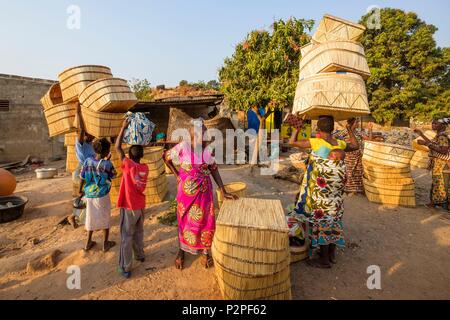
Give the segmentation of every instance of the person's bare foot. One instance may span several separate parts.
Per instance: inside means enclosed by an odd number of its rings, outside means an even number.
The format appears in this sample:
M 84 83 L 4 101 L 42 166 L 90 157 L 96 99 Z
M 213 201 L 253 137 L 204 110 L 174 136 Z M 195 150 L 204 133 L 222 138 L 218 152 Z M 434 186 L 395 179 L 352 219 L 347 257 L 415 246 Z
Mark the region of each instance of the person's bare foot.
M 78 227 L 78 224 L 77 224 L 75 216 L 71 215 L 72 216 L 68 216 L 67 219 L 70 225 L 75 229 Z
M 84 249 L 85 252 L 86 250 L 86 252 L 92 249 L 96 244 L 96 242 L 94 241 L 89 241 L 86 245 Z
M 203 255 L 203 264 L 206 269 L 213 266 L 214 262 L 212 256 L 208 253 L 204 254 Z
M 111 248 L 115 246 L 117 244 L 113 241 L 106 241 L 103 246 L 103 252 L 108 252 Z
M 176 269 L 182 270 L 184 266 L 184 251 L 181 250 L 181 248 L 178 252 L 177 256 L 175 260 L 175 265 Z

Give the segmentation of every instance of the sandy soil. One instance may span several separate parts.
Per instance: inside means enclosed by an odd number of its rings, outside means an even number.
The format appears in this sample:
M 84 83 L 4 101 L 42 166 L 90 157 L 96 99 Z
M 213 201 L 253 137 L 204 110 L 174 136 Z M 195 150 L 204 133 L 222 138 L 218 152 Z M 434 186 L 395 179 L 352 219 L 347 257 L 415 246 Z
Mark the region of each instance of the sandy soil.
M 146 263 L 135 263 L 132 279 L 125 280 L 117 274 L 118 246 L 105 254 L 97 248 L 87 254 L 82 250 L 86 233 L 82 227 L 74 230 L 71 226 L 58 227 L 57 223 L 71 212 L 71 180 L 69 175 L 62 173 L 53 180 L 37 180 L 30 174 L 20 175 L 16 193 L 30 198 L 23 218 L 0 226 L 0 299 L 221 299 L 212 268 L 206 271 L 195 257 L 188 256 L 185 270 L 179 271 L 172 266 L 177 249 L 177 229 L 159 224 L 156 218 L 168 209 L 168 201 L 147 211 L 145 226 Z M 422 204 L 426 203 L 430 179 L 426 170 L 415 170 L 415 174 L 419 204 L 417 208 L 391 208 L 368 202 L 364 196 L 348 197 L 345 202 L 345 216 L 347 247 L 339 252 L 338 263 L 330 270 L 313 269 L 302 262 L 291 265 L 291 276 L 294 299 L 450 299 L 450 219 L 448 213 L 426 209 Z M 224 182 L 245 181 L 248 185 L 248 197 L 279 198 L 285 207 L 292 203 L 298 188 L 296 184 L 251 173 L 248 166 L 228 166 L 221 169 Z M 57 250 L 62 252 L 55 267 L 37 271 L 26 271 L 27 262 Z M 369 265 L 377 265 L 382 269 L 381 290 L 369 290 L 366 285 L 368 275 L 366 271 Z M 67 268 L 73 264 L 81 267 L 81 290 L 70 290 L 66 288 Z M 118 211 L 113 210 L 111 238 L 118 241 Z M 169 198 L 175 196 L 175 178 L 169 175 Z M 63 162 L 52 163 L 63 168 Z M 93 237 L 101 241 L 101 233 Z

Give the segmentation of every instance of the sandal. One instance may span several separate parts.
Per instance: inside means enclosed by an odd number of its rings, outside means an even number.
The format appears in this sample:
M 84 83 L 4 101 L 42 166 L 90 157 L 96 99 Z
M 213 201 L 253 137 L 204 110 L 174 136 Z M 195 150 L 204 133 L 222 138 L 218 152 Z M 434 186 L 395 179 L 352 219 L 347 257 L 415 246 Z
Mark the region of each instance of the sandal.
M 212 257 L 209 253 L 205 253 L 204 255 L 203 253 L 203 264 L 206 270 L 207 268 L 208 270 L 208 268 L 213 266 L 214 262 Z
M 96 244 L 96 242 L 94 241 L 90 241 L 85 247 L 83 250 L 86 252 L 92 249 Z
M 103 252 L 108 252 L 111 248 L 115 246 L 117 244 L 113 241 L 108 241 L 104 244 L 103 248 Z
M 184 252 L 181 250 L 180 249 L 175 260 L 175 265 L 176 269 L 182 270 L 184 266 Z

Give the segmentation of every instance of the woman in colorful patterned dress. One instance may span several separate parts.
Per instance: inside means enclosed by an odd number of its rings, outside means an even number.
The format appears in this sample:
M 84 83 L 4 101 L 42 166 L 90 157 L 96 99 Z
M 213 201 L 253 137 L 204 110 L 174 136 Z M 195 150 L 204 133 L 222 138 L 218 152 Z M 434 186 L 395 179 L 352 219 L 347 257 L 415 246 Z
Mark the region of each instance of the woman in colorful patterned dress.
M 347 129 L 349 133 L 349 143 L 336 139 L 331 135 L 334 130 L 334 118 L 330 116 L 324 116 L 319 118 L 317 125 L 320 138 L 313 138 L 305 140 L 297 140 L 299 128 L 295 130 L 290 140 L 290 145 L 302 149 L 312 149 L 307 168 L 302 181 L 299 199 L 294 213 L 300 221 L 305 221 L 309 223 L 309 233 L 310 245 L 312 249 L 320 248 L 320 259 L 311 259 L 307 261 L 311 266 L 323 268 L 330 268 L 332 263 L 336 263 L 336 246 L 344 246 L 342 217 L 344 212 L 343 201 L 345 182 L 345 162 L 327 159 L 331 150 L 339 149 L 349 153 L 359 149 L 359 145 L 354 133 L 354 127 L 347 123 Z
M 450 142 L 449 136 L 447 132 L 447 127 L 450 122 L 450 118 L 443 118 L 439 117 L 434 119 L 432 123 L 432 129 L 437 133 L 433 140 L 428 139 L 420 130 L 415 130 L 416 133 L 420 135 L 423 139 L 418 141 L 419 144 L 427 146 L 430 150 L 431 165 L 430 166 L 432 177 L 432 184 L 430 194 L 430 202 L 427 206 L 431 208 L 437 207 L 448 208 L 448 186 L 444 177 L 444 172 L 448 167 L 448 161 L 439 157 L 438 155 L 447 156 L 449 152 Z
M 176 177 L 178 181 L 177 204 L 177 214 L 179 234 L 179 243 L 180 247 L 175 262 L 176 269 L 182 269 L 184 261 L 184 253 L 187 252 L 193 254 L 203 253 L 203 263 L 206 269 L 212 265 L 213 261 L 210 254 L 210 250 L 215 230 L 215 224 L 213 190 L 212 182 L 210 176 L 211 174 L 222 193 L 225 199 L 238 199 L 235 195 L 230 194 L 226 192 L 211 150 L 202 139 L 206 129 L 201 120 L 196 120 L 193 127 L 190 131 L 191 141 L 183 141 L 165 153 L 165 161 Z M 178 171 L 175 165 L 181 165 Z

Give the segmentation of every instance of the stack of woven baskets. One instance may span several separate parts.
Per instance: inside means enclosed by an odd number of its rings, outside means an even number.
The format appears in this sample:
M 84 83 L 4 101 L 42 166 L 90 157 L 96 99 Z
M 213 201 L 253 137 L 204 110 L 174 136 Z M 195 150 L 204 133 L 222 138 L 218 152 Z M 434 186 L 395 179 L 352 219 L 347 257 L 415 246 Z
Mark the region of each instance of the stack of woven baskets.
M 364 185 L 366 195 L 369 201 L 384 204 L 405 206 L 412 207 L 416 206 L 415 193 L 415 185 L 411 173 L 410 162 L 414 154 L 414 150 L 404 146 L 370 141 L 366 141 L 364 147 L 363 161 L 364 173 Z
M 316 119 L 321 115 L 331 115 L 337 120 L 341 120 L 370 113 L 364 80 L 370 76 L 370 71 L 366 59 L 363 46 L 359 44 L 366 27 L 329 15 L 325 15 L 312 39 L 311 43 L 301 48 L 300 75 L 294 100 L 293 113 L 304 114 L 311 119 Z
M 216 229 L 212 246 L 212 253 L 214 260 L 216 276 L 222 294 L 225 299 L 242 300 L 268 299 L 279 300 L 291 299 L 290 268 L 290 260 L 288 228 L 283 208 L 279 200 L 240 198 L 239 200 L 223 202 L 216 223 Z

